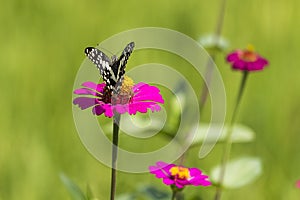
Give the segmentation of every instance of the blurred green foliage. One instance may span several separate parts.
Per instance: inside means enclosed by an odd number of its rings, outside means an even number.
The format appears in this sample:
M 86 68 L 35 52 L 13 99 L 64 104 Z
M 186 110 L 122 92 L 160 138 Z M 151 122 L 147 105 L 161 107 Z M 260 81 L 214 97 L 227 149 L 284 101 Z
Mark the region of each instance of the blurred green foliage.
M 10 0 L 1 2 L 0 11 L 0 87 L 2 95 L 0 99 L 1 114 L 0 119 L 1 129 L 0 152 L 0 200 L 65 199 L 71 198 L 58 177 L 63 172 L 85 189 L 88 182 L 98 199 L 108 199 L 109 195 L 110 170 L 92 157 L 84 148 L 76 132 L 72 117 L 72 96 L 73 82 L 78 69 L 84 57 L 83 51 L 86 46 L 93 46 L 112 35 L 133 28 L 149 26 L 165 27 L 179 31 L 197 40 L 201 35 L 213 32 L 219 8 L 219 0 L 205 1 L 181 1 L 177 0 L 151 1 L 112 1 L 95 0 L 79 1 Z M 295 181 L 300 178 L 300 136 L 299 127 L 300 115 L 299 46 L 300 42 L 299 13 L 300 2 L 296 0 L 281 1 L 275 0 L 256 0 L 248 1 L 228 0 L 222 35 L 230 41 L 231 49 L 244 47 L 249 43 L 253 44 L 260 53 L 270 61 L 270 66 L 263 71 L 251 74 L 242 103 L 238 120 L 254 129 L 257 134 L 255 143 L 245 144 L 234 144 L 232 158 L 243 154 L 261 157 L 264 167 L 264 174 L 258 181 L 241 189 L 225 192 L 224 199 L 299 199 L 300 193 L 294 186 Z M 216 62 L 223 76 L 228 99 L 228 110 L 230 114 L 241 76 L 240 72 L 233 72 L 224 61 L 225 54 L 220 54 Z M 141 181 L 154 184 L 167 190 L 167 186 L 162 186 L 161 181 L 148 174 L 134 174 L 118 173 L 117 193 L 124 193 L 132 191 Z M 218 144 L 213 152 L 202 161 L 190 156 L 197 155 L 199 149 L 192 149 L 186 165 L 197 165 L 207 171 L 219 162 L 221 149 Z M 142 51 L 131 57 L 129 69 L 138 63 L 159 62 L 164 59 L 164 53 L 158 52 L 145 56 Z M 212 199 L 214 191 L 212 187 L 208 189 L 191 187 L 187 189 L 191 195 L 198 193 L 206 195 L 206 199 Z M 167 58 L 169 65 L 179 69 L 186 63 Z M 199 91 L 202 84 L 200 78 L 190 78 Z M 185 69 L 186 75 L 194 73 L 189 69 Z M 204 119 L 209 120 L 209 114 L 204 114 Z M 121 138 L 121 142 L 126 144 L 126 137 Z M 203 111 L 209 113 L 208 107 Z

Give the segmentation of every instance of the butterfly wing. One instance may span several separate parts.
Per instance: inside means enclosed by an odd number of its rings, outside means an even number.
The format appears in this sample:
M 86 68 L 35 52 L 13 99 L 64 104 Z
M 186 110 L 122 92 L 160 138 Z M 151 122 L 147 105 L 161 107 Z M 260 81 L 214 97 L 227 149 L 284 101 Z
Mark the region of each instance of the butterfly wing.
M 114 87 L 117 81 L 116 77 L 115 76 L 111 67 L 112 64 L 110 58 L 103 53 L 103 52 L 96 48 L 92 47 L 88 47 L 85 49 L 85 53 L 88 58 L 95 64 L 100 72 L 100 74 L 105 82 L 107 87 L 112 90 Z
M 125 73 L 125 68 L 130 55 L 131 54 L 133 50 L 135 45 L 133 41 L 127 45 L 118 59 L 111 61 L 108 56 L 106 56 L 103 52 L 96 48 L 92 47 L 88 47 L 85 49 L 85 53 L 88 58 L 96 65 L 100 72 L 100 74 L 105 82 L 107 87 L 115 93 L 115 94 L 118 93 L 122 85 L 123 78 Z
M 114 90 L 115 93 L 118 93 L 122 85 L 123 77 L 124 79 L 125 69 L 126 65 L 129 58 L 129 57 L 133 51 L 135 44 L 136 43 L 132 42 L 128 44 L 127 45 L 120 56 L 114 64 L 113 62 L 112 68 L 116 77 L 117 81 Z

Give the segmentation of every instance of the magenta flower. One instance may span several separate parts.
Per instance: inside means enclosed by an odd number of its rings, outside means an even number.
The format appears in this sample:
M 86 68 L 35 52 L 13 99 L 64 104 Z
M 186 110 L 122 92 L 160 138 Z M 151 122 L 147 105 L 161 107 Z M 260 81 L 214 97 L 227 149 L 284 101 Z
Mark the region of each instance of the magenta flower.
M 150 173 L 155 174 L 157 178 L 161 178 L 163 179 L 163 183 L 167 185 L 174 185 L 178 188 L 182 188 L 186 186 L 186 185 L 190 185 L 199 186 L 199 185 L 206 186 L 211 186 L 211 181 L 207 180 L 208 176 L 202 174 L 201 170 L 200 170 L 196 168 L 189 168 L 182 166 L 178 166 L 174 164 L 170 164 L 160 161 L 156 163 L 156 166 L 150 166 L 149 169 Z
M 148 84 L 142 82 L 134 85 L 132 79 L 126 76 L 125 75 L 121 90 L 121 92 L 117 96 L 113 96 L 110 90 L 109 91 L 104 83 L 98 84 L 91 82 L 85 82 L 82 84 L 83 88 L 75 89 L 74 94 L 81 95 L 73 100 L 73 104 L 77 105 L 83 110 L 92 107 L 93 114 L 98 115 L 104 114 L 107 117 L 112 117 L 116 111 L 121 114 L 128 112 L 131 115 L 138 113 L 136 112 L 146 113 L 149 108 L 152 112 L 161 110 L 159 103 L 163 104 L 164 101 L 160 93 L 160 91 L 157 87 L 148 85 Z
M 237 70 L 248 71 L 255 71 L 262 70 L 267 64 L 268 66 L 268 61 L 264 58 L 254 51 L 253 47 L 249 46 L 247 49 L 243 50 L 238 49 L 231 53 L 227 55 L 227 56 L 226 60 L 230 63 L 232 64 L 232 68 Z
M 297 181 L 296 182 L 296 187 L 300 189 L 300 180 L 299 180 Z

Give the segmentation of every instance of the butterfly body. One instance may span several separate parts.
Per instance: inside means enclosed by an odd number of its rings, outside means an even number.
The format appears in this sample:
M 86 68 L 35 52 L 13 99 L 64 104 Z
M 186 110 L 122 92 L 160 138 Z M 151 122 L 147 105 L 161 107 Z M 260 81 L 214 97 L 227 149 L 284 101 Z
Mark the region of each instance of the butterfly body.
M 125 73 L 125 68 L 130 55 L 131 54 L 133 50 L 135 45 L 134 42 L 132 42 L 128 44 L 127 45 L 121 54 L 120 57 L 118 57 L 114 55 L 111 59 L 101 51 L 99 49 L 92 47 L 88 47 L 85 49 L 85 53 L 88 58 L 95 64 L 100 72 L 100 74 L 108 89 L 112 91 L 112 93 L 116 93 L 115 94 L 119 93 Z

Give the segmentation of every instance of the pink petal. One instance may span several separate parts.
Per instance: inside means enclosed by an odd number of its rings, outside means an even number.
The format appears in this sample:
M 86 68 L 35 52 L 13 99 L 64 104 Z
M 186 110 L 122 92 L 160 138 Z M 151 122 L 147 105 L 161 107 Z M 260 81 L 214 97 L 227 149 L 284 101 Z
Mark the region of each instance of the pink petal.
M 114 116 L 113 109 L 111 105 L 109 104 L 105 104 L 102 106 L 105 110 L 104 116 L 105 114 L 105 116 L 110 118 Z
M 181 185 L 180 183 L 176 181 L 175 184 L 177 188 L 182 188 L 186 185 Z
M 189 185 L 190 185 L 190 182 L 188 180 L 184 179 L 178 179 L 177 178 L 176 183 L 182 186 Z
M 161 110 L 161 109 L 160 105 L 156 104 L 154 104 L 150 106 L 151 111 L 154 112 L 156 111 L 157 112 Z
M 157 178 L 165 178 L 170 176 L 170 174 L 169 170 L 174 166 L 176 165 L 172 164 L 169 164 L 162 161 L 158 161 L 155 166 L 150 166 L 149 169 L 150 173 L 155 174 Z
M 202 186 L 207 186 L 211 185 L 211 182 L 209 180 L 205 180 L 209 178 L 207 177 L 209 176 L 202 174 L 201 170 L 200 170 L 197 168 L 189 168 L 190 174 L 192 178 L 193 179 L 189 180 L 190 184 L 195 185 L 193 186 L 204 185 Z
M 236 51 L 231 53 L 227 56 L 226 60 L 229 62 L 233 62 L 239 59 L 239 53 Z
M 153 101 L 161 103 L 164 103 L 164 101 L 161 95 L 160 96 L 160 91 L 157 87 L 153 86 L 151 86 L 147 84 L 141 82 L 141 83 L 135 85 L 133 89 L 134 93 L 133 101 Z
M 88 95 L 97 96 L 97 93 L 96 92 L 86 88 L 80 88 L 75 90 L 74 89 L 74 94 L 81 95 Z
M 158 168 L 157 170 L 155 166 L 150 166 L 149 169 L 150 173 L 155 174 L 157 178 L 163 178 L 168 177 L 166 173 L 163 171 L 159 169 L 158 171 Z
M 99 106 L 99 102 L 98 100 L 94 98 L 84 97 L 78 97 L 73 100 L 73 104 L 77 105 L 82 109 L 86 109 L 93 106 L 98 104 Z
M 232 65 L 233 68 L 236 69 L 244 70 L 246 66 L 246 63 L 242 60 L 236 60 Z
M 300 181 L 299 179 L 296 183 L 296 187 L 299 188 L 300 188 Z
M 102 93 L 105 86 L 105 83 L 99 84 L 98 84 L 91 82 L 85 82 L 81 85 L 87 88 L 81 88 L 74 90 L 74 94 L 83 95 L 90 95 L 97 96 L 97 93 Z
M 166 163 L 162 161 L 158 161 L 157 163 L 156 161 L 156 166 L 151 166 L 152 168 L 156 170 L 160 170 L 162 169 L 169 174 L 169 170 L 174 166 L 176 165 L 172 164 Z
M 114 110 L 116 110 L 118 113 L 123 114 L 127 112 L 128 110 L 128 106 L 129 108 L 128 104 L 122 105 L 118 104 L 113 106 Z
M 83 85 L 82 86 L 92 89 L 97 91 L 101 91 L 102 92 L 105 86 L 105 83 L 97 84 L 93 82 L 85 82 L 81 84 Z
M 167 185 L 170 185 L 175 183 L 175 181 L 169 178 L 163 178 L 163 183 Z
M 136 114 L 136 112 L 146 113 L 148 108 L 149 108 L 153 111 L 160 110 L 160 106 L 158 105 L 154 102 L 133 102 L 135 103 L 130 103 L 129 106 L 129 114 Z
M 92 110 L 93 114 L 98 115 L 98 116 L 104 113 L 105 111 L 105 109 L 100 105 L 96 105 Z

